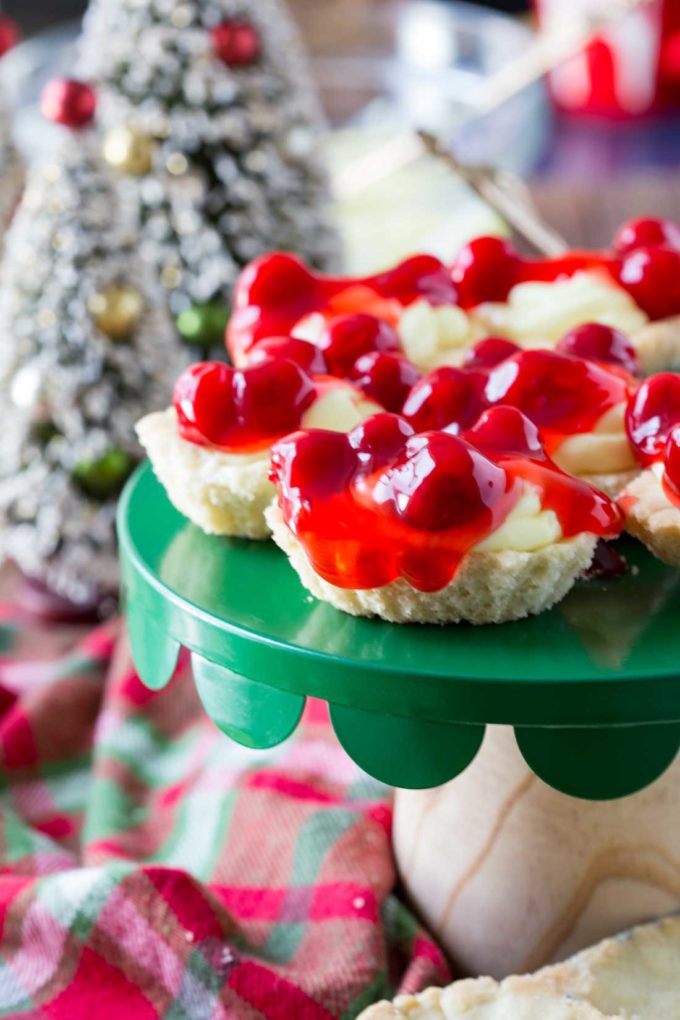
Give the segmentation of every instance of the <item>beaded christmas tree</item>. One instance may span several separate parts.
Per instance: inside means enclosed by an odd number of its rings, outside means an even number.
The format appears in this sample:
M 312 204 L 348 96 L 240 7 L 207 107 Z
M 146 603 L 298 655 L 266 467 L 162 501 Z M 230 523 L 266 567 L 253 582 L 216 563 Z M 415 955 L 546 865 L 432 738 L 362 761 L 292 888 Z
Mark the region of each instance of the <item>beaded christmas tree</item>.
M 114 533 L 115 499 L 139 456 L 133 424 L 150 407 L 164 405 L 188 356 L 162 303 L 154 297 L 153 273 L 138 259 L 135 240 L 122 225 L 120 201 L 109 169 L 101 159 L 96 133 L 85 129 L 94 114 L 95 98 L 89 87 L 73 81 L 55 81 L 47 88 L 42 108 L 51 118 L 72 128 L 52 162 L 30 170 L 25 194 L 7 236 L 0 276 L 0 399 L 3 409 L 3 428 L 0 437 L 0 555 L 14 559 L 26 575 L 45 583 L 51 590 L 76 603 L 89 603 L 117 586 L 117 557 Z
M 281 0 L 92 0 L 81 41 L 79 75 L 97 86 L 100 96 L 100 120 L 106 132 L 103 144 L 104 158 L 124 176 L 138 210 L 144 254 L 154 262 L 182 336 L 202 347 L 222 341 L 232 287 L 242 266 L 262 252 L 274 249 L 297 251 L 319 268 L 332 268 L 336 254 L 336 238 L 326 219 L 326 179 L 316 152 L 322 121 L 306 70 L 300 41 Z

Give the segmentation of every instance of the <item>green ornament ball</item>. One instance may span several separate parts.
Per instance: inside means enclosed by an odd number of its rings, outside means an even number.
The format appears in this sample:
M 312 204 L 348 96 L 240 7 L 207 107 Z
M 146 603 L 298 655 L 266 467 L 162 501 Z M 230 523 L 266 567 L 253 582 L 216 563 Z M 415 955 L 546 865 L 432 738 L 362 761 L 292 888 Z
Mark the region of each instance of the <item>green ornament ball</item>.
M 118 494 L 135 466 L 135 460 L 132 455 L 121 449 L 113 449 L 97 460 L 84 460 L 77 464 L 73 471 L 73 478 L 75 482 L 85 494 L 94 499 L 101 500 L 106 500 Z
M 195 304 L 184 310 L 177 318 L 176 322 L 177 328 L 184 341 L 193 345 L 204 347 L 223 342 L 225 330 L 230 316 L 230 310 L 227 305 L 217 302 L 210 302 L 202 304 Z

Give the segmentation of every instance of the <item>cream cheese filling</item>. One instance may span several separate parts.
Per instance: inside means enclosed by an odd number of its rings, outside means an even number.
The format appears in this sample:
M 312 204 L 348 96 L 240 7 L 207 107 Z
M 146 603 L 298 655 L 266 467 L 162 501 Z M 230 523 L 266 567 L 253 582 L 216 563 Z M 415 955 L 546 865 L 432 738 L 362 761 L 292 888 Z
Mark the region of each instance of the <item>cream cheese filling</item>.
M 634 470 L 636 466 L 634 453 L 625 429 L 625 403 L 620 403 L 606 412 L 599 420 L 591 432 L 571 436 L 563 441 L 551 457 L 561 469 L 575 475 L 622 472 Z
M 531 552 L 559 542 L 563 536 L 560 522 L 554 510 L 543 510 L 539 489 L 527 484 L 523 493 L 504 522 L 494 531 L 474 547 L 472 551 L 502 551 Z
M 432 306 L 425 300 L 419 300 L 407 308 L 401 316 L 398 326 L 398 331 L 403 349 L 408 359 L 421 369 L 430 369 L 446 364 L 455 365 L 460 364 L 471 346 L 486 335 L 485 329 L 457 305 Z
M 477 306 L 473 313 L 476 320 L 484 325 L 488 334 L 505 336 L 527 347 L 554 345 L 571 329 L 588 322 L 597 322 L 620 330 L 629 335 L 634 335 L 650 320 L 623 288 L 619 287 L 609 275 L 601 271 L 580 271 L 568 279 L 551 282 L 525 282 L 511 289 L 507 303 L 487 303 Z

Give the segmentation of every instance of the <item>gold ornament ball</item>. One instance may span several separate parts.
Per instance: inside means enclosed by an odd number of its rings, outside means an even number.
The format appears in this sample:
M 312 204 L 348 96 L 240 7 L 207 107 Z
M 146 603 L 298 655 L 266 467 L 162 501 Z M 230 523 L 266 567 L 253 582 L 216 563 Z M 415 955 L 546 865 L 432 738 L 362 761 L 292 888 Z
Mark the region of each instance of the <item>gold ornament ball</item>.
M 144 310 L 144 302 L 140 293 L 132 287 L 121 285 L 110 285 L 94 295 L 89 302 L 89 308 L 96 326 L 107 336 L 115 340 L 126 340 L 134 330 Z
M 130 127 L 122 125 L 112 129 L 106 134 L 103 145 L 103 155 L 107 163 L 115 169 L 127 175 L 134 176 L 143 176 L 151 171 L 155 146 L 152 138 Z

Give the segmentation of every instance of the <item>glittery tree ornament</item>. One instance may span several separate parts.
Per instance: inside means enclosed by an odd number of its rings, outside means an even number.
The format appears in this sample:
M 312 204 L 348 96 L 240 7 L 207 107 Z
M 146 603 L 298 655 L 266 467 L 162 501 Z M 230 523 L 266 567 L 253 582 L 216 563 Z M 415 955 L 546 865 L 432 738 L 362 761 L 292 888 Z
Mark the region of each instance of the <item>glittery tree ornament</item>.
M 103 144 L 103 152 L 104 158 L 110 166 L 124 174 L 136 177 L 145 176 L 150 172 L 153 166 L 154 142 L 149 136 L 124 124 L 111 129 L 106 135 Z
M 133 425 L 148 409 L 166 405 L 176 376 L 188 362 L 188 351 L 176 336 L 174 325 L 157 296 L 151 270 L 139 259 L 135 237 L 130 235 L 122 215 L 116 179 L 101 158 L 100 143 L 95 131 L 65 133 L 62 146 L 51 163 L 32 167 L 23 198 L 7 236 L 6 251 L 0 271 L 0 402 L 4 425 L 0 434 L 0 554 L 16 561 L 25 574 L 75 603 L 89 603 L 116 588 L 118 573 L 114 527 L 115 499 L 140 454 Z
M 215 54 L 221 62 L 231 68 L 246 67 L 253 64 L 259 60 L 261 53 L 261 43 L 260 36 L 257 30 L 250 22 L 232 21 L 225 21 L 211 29 L 211 40 Z
M 124 173 L 122 185 L 139 224 L 142 254 L 154 264 L 182 337 L 197 348 L 215 344 L 213 354 L 223 352 L 223 324 L 236 277 L 247 262 L 265 251 L 280 249 L 299 252 L 318 268 L 334 269 L 339 253 L 337 238 L 327 219 L 327 181 L 317 150 L 323 124 L 298 36 L 282 0 L 91 0 L 79 51 L 78 72 L 96 86 L 99 98 L 98 117 L 107 135 L 107 159 L 112 132 L 132 132 L 149 141 L 149 173 Z M 220 316 L 210 310 L 221 305 Z
M 56 78 L 47 83 L 43 90 L 41 101 L 41 110 L 45 118 L 51 120 L 55 123 L 74 129 L 80 129 L 91 123 L 94 117 L 96 108 L 96 96 L 94 91 L 87 83 L 68 78 Z
M 92 296 L 87 305 L 97 328 L 112 340 L 126 340 L 131 336 L 144 311 L 144 297 L 136 287 L 116 284 L 110 284 Z
M 17 24 L 14 20 L 4 15 L 0 15 L 0 57 L 3 56 L 18 43 L 21 34 Z

